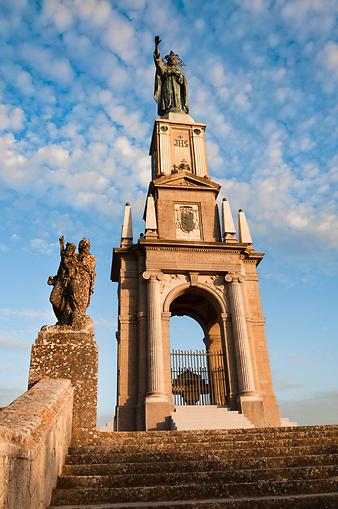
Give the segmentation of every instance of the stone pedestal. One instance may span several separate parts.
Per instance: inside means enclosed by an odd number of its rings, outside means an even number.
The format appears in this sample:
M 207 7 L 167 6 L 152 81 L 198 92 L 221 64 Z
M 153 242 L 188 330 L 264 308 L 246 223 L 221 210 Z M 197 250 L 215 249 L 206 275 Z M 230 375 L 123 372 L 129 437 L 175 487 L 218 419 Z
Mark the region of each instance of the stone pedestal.
M 266 426 L 266 422 L 264 416 L 264 411 L 263 398 L 258 395 L 240 395 L 238 398 L 238 407 L 242 413 L 249 421 L 253 423 L 255 427 L 262 427 Z
M 76 329 L 67 325 L 44 326 L 39 333 L 38 337 L 32 347 L 29 376 L 29 387 L 41 380 L 46 378 L 69 379 L 74 387 L 74 399 L 72 433 L 73 442 L 86 441 L 96 429 L 98 366 L 98 348 L 95 340 L 93 324 L 91 318 L 87 316 L 81 329 Z

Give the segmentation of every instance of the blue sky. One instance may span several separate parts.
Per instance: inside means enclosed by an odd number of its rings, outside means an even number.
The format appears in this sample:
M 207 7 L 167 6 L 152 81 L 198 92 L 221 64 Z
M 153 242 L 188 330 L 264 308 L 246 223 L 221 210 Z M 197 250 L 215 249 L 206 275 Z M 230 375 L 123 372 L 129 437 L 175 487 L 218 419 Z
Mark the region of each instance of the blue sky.
M 148 152 L 156 105 L 152 98 L 154 71 L 152 57 L 154 34 L 161 34 L 163 55 L 172 49 L 183 57 L 189 89 L 191 114 L 196 121 L 207 122 L 207 150 L 210 176 L 223 185 L 221 195 L 229 198 L 233 211 L 243 207 L 247 213 L 256 249 L 267 253 L 259 269 L 264 314 L 267 318 L 267 336 L 274 382 L 282 413 L 302 423 L 338 422 L 338 311 L 338 147 L 338 87 L 337 0 L 266 0 L 174 1 L 126 0 L 114 2 L 94 0 L 0 1 L 0 193 L 1 209 L 0 242 L 1 280 L 0 303 L 0 405 L 7 404 L 26 389 L 30 347 L 42 325 L 55 322 L 49 304 L 48 275 L 55 274 L 58 266 L 58 236 L 63 233 L 68 241 L 78 242 L 82 237 L 90 238 L 97 261 L 96 289 L 89 312 L 93 318 L 100 351 L 99 415 L 103 421 L 114 413 L 116 362 L 116 287 L 109 280 L 112 247 L 118 246 L 124 202 L 132 202 L 135 240 L 144 227 L 141 219 L 150 172 Z M 176 341 L 189 333 L 190 345 L 202 348 L 201 333 L 195 325 L 184 325 L 176 318 L 171 326 Z

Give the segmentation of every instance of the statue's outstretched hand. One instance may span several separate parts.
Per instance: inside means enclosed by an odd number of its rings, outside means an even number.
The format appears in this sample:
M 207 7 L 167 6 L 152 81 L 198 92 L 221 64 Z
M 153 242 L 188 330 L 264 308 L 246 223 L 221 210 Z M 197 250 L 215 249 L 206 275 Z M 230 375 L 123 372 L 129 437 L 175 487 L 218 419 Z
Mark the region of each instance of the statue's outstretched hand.
M 156 35 L 155 38 L 155 45 L 158 46 L 160 44 L 161 40 L 159 35 Z

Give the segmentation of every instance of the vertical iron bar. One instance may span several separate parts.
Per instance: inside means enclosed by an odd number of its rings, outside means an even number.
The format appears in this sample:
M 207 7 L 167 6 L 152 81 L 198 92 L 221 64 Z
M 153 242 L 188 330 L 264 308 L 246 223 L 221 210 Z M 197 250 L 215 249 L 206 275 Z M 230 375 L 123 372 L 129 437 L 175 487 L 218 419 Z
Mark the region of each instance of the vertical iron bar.
M 214 369 L 213 362 L 213 357 L 212 352 L 208 351 L 207 354 L 207 364 L 209 383 L 209 394 L 210 404 L 214 404 L 215 402 L 215 395 L 214 378 L 213 367 Z
M 198 379 L 197 374 L 194 380 L 194 400 L 196 403 L 194 404 L 198 405 L 199 396 L 198 391 L 197 382 L 198 384 Z M 196 375 L 196 352 L 195 353 L 194 351 L 192 360 L 193 366 L 193 371 Z

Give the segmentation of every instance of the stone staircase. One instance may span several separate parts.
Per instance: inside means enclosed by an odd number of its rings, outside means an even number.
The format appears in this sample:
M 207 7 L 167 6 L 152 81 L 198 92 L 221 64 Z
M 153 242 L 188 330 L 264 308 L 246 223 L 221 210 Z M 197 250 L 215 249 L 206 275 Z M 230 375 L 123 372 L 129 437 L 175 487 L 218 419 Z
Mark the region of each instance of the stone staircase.
M 235 429 L 254 428 L 253 424 L 242 414 L 237 411 L 230 411 L 227 407 L 223 407 L 215 405 L 184 405 L 180 406 L 177 406 L 171 416 L 172 421 L 171 430 L 197 430 L 220 429 Z
M 312 427 L 193 431 L 99 433 L 91 445 L 70 449 L 63 472 L 53 493 L 51 509 L 138 508 L 204 508 L 256 509 L 261 508 L 293 508 L 321 509 L 338 508 L 338 425 Z

